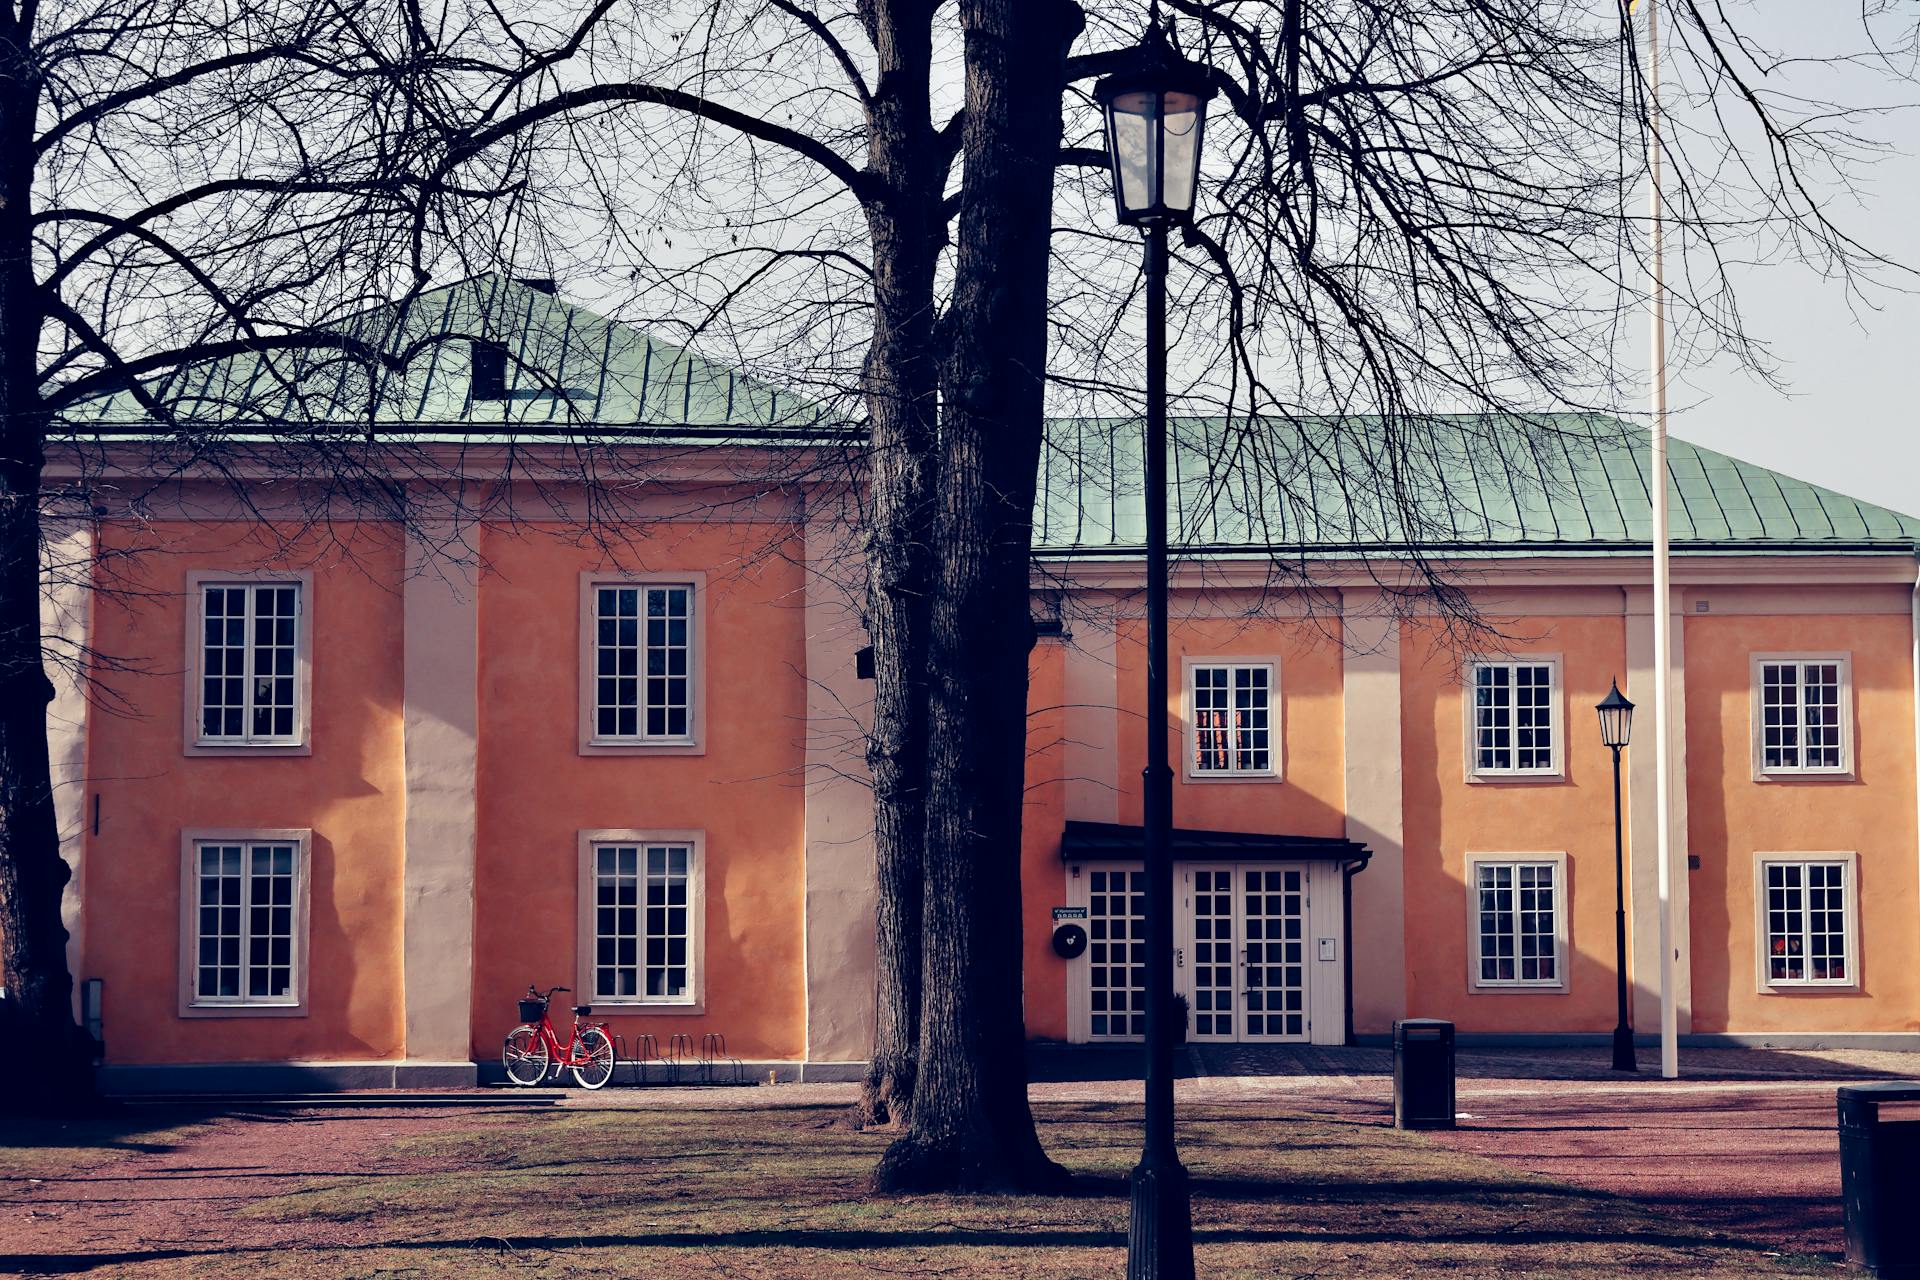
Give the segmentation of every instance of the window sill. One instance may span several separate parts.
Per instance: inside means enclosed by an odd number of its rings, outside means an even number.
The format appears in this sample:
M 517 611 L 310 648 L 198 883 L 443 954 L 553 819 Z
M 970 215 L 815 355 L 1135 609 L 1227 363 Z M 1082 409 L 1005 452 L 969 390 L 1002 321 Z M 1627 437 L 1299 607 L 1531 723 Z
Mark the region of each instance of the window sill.
M 189 1002 L 179 1008 L 178 1015 L 183 1018 L 211 1018 L 308 1017 L 308 1008 L 303 1004 L 200 1004 Z
M 596 999 L 585 1002 L 594 1010 L 593 1016 L 673 1015 L 704 1015 L 707 1011 L 705 1003 L 639 1002 Z
M 1504 773 L 1500 772 L 1486 773 L 1469 770 L 1466 777 L 1468 783 L 1474 785 L 1497 785 L 1510 784 L 1537 785 L 1565 783 L 1567 779 L 1565 772 L 1560 770 L 1549 771 Z
M 1858 780 L 1854 770 L 1850 767 L 1838 769 L 1774 769 L 1758 768 L 1754 771 L 1753 780 L 1760 783 L 1817 783 L 1854 782 Z
M 628 755 L 685 756 L 705 755 L 706 751 L 705 743 L 697 740 L 635 740 L 583 738 L 579 746 L 579 754 L 583 756 L 607 755 L 612 756 Z
M 1758 988 L 1758 995 L 1799 996 L 1829 994 L 1855 994 L 1861 989 L 1857 980 L 1843 981 L 1766 982 Z
M 1470 984 L 1469 993 L 1473 995 L 1569 995 L 1568 983 L 1527 983 L 1523 982 L 1503 983 L 1485 983 L 1475 982 Z
M 190 757 L 236 757 L 253 756 L 266 757 L 289 756 L 309 756 L 313 753 L 308 741 L 291 742 L 255 743 L 195 740 L 184 744 L 183 753 Z
M 1260 771 L 1233 771 L 1201 772 L 1189 770 L 1183 776 L 1184 782 L 1204 784 L 1231 783 L 1279 783 L 1285 780 L 1278 770 Z

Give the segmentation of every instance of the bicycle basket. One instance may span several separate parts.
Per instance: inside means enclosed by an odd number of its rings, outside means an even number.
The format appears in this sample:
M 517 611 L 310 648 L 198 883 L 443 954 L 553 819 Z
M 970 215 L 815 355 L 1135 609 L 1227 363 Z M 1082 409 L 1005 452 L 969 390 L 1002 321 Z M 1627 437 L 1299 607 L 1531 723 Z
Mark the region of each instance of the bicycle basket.
M 519 1017 L 522 1022 L 537 1023 L 545 1016 L 547 1009 L 547 1001 L 543 999 L 524 999 L 518 1000 L 518 1009 Z

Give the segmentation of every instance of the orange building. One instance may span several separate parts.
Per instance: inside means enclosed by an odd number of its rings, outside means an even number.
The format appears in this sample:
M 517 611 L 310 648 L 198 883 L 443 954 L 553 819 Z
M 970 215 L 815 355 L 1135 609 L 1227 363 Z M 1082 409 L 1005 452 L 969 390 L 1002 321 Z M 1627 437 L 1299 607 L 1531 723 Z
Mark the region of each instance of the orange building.
M 407 457 L 408 520 L 272 466 L 267 446 L 225 477 L 169 461 L 130 400 L 87 405 L 52 468 L 91 494 L 86 512 L 54 526 L 47 614 L 48 635 L 91 655 L 90 685 L 63 684 L 50 719 L 66 853 L 71 959 L 115 1089 L 453 1083 L 491 1071 L 525 986 L 571 986 L 628 1041 L 716 1031 L 755 1069 L 821 1078 L 856 1071 L 871 1042 L 874 877 L 861 729 L 872 686 L 859 678 L 861 576 L 828 452 L 843 438 L 804 403 L 566 303 L 540 287 L 485 276 L 434 294 L 395 327 L 395 342 L 439 333 L 421 367 L 379 389 L 376 432 Z M 1486 624 L 1464 638 L 1408 587 L 1407 530 L 1306 472 L 1256 468 L 1227 482 L 1203 465 L 1218 424 L 1188 423 L 1175 458 L 1184 551 L 1174 574 L 1177 974 L 1197 1040 L 1340 1042 L 1381 1036 L 1403 1015 L 1451 1018 L 1464 1038 L 1604 1038 L 1614 1022 L 1612 771 L 1591 709 L 1614 680 L 1643 708 L 1651 701 L 1653 609 L 1673 613 L 1677 1002 L 1690 1041 L 1920 1048 L 1920 866 L 1915 521 L 1701 449 L 1675 444 L 1673 598 L 1651 599 L 1644 458 L 1611 430 L 1567 431 L 1550 457 L 1496 422 L 1436 419 L 1424 478 L 1450 533 L 1417 539 Z M 1039 510 L 1023 890 L 1028 1034 L 1077 1043 L 1139 1036 L 1139 763 L 1145 752 L 1141 513 L 1131 424 L 1059 422 Z M 1654 765 L 1645 713 L 1626 759 L 1628 904 L 1635 1025 L 1657 1027 Z M 280 380 L 221 365 L 182 373 L 171 388 L 231 429 L 291 412 Z M 1367 423 L 1295 423 L 1322 459 L 1367 446 Z M 597 487 L 584 483 L 568 441 L 596 431 L 622 438 Z M 480 520 L 449 497 L 453 478 L 488 497 Z M 1055 949 L 1056 924 L 1085 930 L 1086 947 Z

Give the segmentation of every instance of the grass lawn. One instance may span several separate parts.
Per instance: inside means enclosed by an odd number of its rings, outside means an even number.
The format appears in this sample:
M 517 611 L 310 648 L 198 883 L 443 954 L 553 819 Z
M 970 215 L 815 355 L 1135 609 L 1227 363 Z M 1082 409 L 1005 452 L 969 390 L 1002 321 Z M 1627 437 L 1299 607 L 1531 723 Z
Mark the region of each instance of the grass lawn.
M 886 1137 L 835 1128 L 837 1109 L 571 1110 L 464 1118 L 456 1128 L 392 1141 L 375 1177 L 297 1177 L 229 1211 L 244 1235 L 285 1244 L 107 1265 L 88 1274 L 111 1276 L 465 1276 L 734 1277 L 895 1276 L 1118 1277 L 1122 1272 L 1126 1173 L 1138 1148 L 1138 1108 L 1114 1105 L 1049 1105 L 1039 1109 L 1046 1146 L 1085 1179 L 1083 1192 L 1068 1197 L 874 1199 L 863 1182 Z M 1204 1277 L 1619 1276 L 1751 1277 L 1836 1275 L 1833 1263 L 1776 1256 L 1758 1245 L 1718 1238 L 1625 1201 L 1520 1174 L 1501 1164 L 1375 1125 L 1278 1117 L 1261 1108 L 1220 1106 L 1183 1109 L 1181 1142 L 1195 1181 L 1199 1274 Z
M 171 1150 L 204 1126 L 194 1123 L 181 1123 L 176 1115 L 119 1110 L 97 1118 L 67 1119 L 0 1116 L 0 1179 L 28 1179 L 95 1169 L 127 1154 Z

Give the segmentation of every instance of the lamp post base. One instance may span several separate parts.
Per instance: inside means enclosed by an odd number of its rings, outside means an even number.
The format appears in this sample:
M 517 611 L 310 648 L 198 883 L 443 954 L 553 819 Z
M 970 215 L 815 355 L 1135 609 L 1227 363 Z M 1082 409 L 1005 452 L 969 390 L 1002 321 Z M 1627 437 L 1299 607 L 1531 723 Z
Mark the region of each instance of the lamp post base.
M 1143 1160 L 1130 1174 L 1131 1212 L 1128 1238 L 1127 1280 L 1195 1280 L 1189 1183 L 1187 1171 L 1176 1157 L 1150 1164 Z
M 1614 1028 L 1612 1044 L 1612 1070 L 1632 1072 L 1637 1071 L 1637 1065 L 1633 1035 L 1630 1027 L 1622 1024 Z

